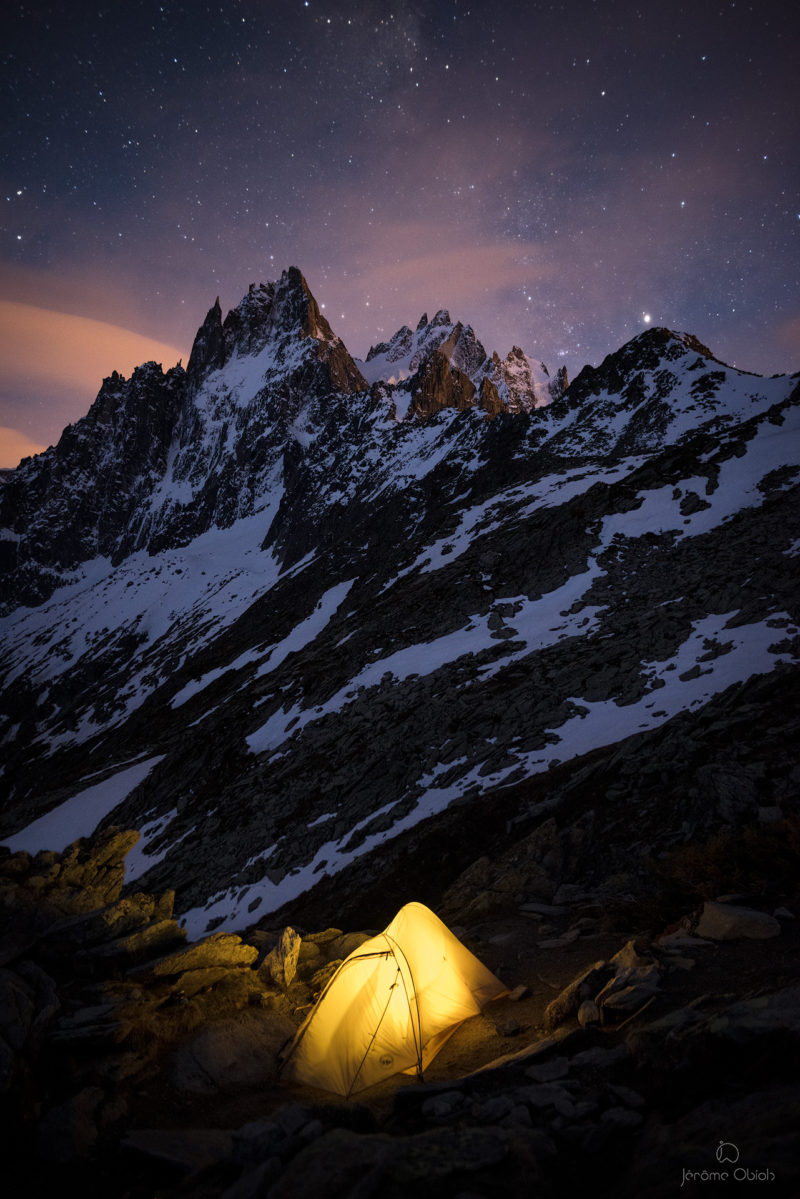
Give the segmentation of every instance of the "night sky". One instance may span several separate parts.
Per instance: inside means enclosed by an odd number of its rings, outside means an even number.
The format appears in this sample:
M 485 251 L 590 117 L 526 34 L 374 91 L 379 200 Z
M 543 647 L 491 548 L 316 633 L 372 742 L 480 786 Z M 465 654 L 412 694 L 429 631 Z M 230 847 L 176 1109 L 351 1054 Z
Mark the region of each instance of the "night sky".
M 166 367 L 188 354 L 193 334 L 218 293 L 224 309 L 237 303 L 250 283 L 276 278 L 290 263 L 300 266 L 336 332 L 359 357 L 375 342 L 440 307 L 473 326 L 489 352 L 519 345 L 553 369 L 565 363 L 571 377 L 652 323 L 693 332 L 727 362 L 764 374 L 800 369 L 800 165 L 800 6 L 781 0 L 576 0 L 572 3 L 463 0 L 227 0 L 223 3 L 13 3 L 2 27 L 2 246 L 0 292 L 0 465 L 56 440 L 63 425 L 86 413 L 104 375 L 154 357 Z

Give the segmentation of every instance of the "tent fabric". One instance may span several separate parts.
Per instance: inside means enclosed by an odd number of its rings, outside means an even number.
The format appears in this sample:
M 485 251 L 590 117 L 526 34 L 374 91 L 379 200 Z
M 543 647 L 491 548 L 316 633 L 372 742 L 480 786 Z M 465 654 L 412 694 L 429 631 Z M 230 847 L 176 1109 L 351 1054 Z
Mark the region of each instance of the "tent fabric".
M 346 959 L 333 976 L 287 1051 L 283 1076 L 347 1096 L 402 1071 L 420 1074 L 463 1020 L 479 1013 L 488 1001 L 506 993 L 506 988 L 455 936 L 433 912 L 418 902 L 405 905 L 382 933 L 365 942 Z

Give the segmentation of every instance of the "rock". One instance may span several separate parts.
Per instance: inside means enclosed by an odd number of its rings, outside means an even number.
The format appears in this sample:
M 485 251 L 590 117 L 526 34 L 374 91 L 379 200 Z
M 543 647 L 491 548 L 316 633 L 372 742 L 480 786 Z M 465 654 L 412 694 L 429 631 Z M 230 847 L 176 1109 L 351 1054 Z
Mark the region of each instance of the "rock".
M 63 919 L 52 926 L 43 942 L 50 952 L 58 952 L 59 956 L 78 948 L 86 948 L 124 935 L 151 922 L 155 911 L 156 902 L 153 896 L 137 892 L 99 909 Z
M 744 1044 L 762 1036 L 782 1037 L 796 1048 L 800 1042 L 800 985 L 793 985 L 773 993 L 739 1001 L 723 1009 L 718 1015 L 711 1018 L 708 1024 L 709 1031 L 713 1036 L 732 1041 L 737 1044 Z
M 544 916 L 561 916 L 566 914 L 568 909 L 564 906 L 531 901 L 527 901 L 519 906 L 519 911 L 523 913 L 534 914 L 538 914 Z
M 500 1122 L 501 1126 L 507 1128 L 532 1128 L 533 1124 L 529 1110 L 527 1106 L 523 1104 L 517 1104 L 511 1110 Z
M 250 1122 L 233 1133 L 232 1160 L 238 1165 L 247 1170 L 277 1153 L 286 1137 L 286 1131 L 277 1121 L 263 1119 Z
M 679 952 L 685 948 L 697 948 L 710 945 L 711 941 L 692 935 L 680 930 L 662 935 L 656 939 L 655 943 L 658 949 L 668 952 Z
M 294 1023 L 276 1013 L 247 1008 L 226 1019 L 204 1027 L 176 1051 L 173 1068 L 173 1082 L 178 1089 L 189 1093 L 210 1095 L 220 1092 L 228 1093 L 274 1084 L 278 1075 L 278 1054 L 296 1030 Z
M 326 942 L 326 948 L 330 959 L 344 959 L 373 935 L 367 932 L 352 932 L 342 934 L 331 942 Z
M 645 998 L 657 991 L 660 987 L 661 975 L 659 969 L 654 963 L 649 962 L 643 966 L 630 966 L 618 968 L 614 976 L 603 987 L 595 997 L 596 1002 L 600 1008 L 608 1004 L 612 996 L 626 990 L 635 989 L 643 993 Z
M 38 1049 L 49 1026 L 62 1006 L 54 980 L 34 962 L 25 960 L 17 965 L 16 972 L 32 993 L 35 1010 L 35 1016 L 28 1033 L 28 1046 Z
M 615 1084 L 609 1084 L 608 1090 L 627 1107 L 637 1110 L 639 1110 L 645 1106 L 645 1101 L 642 1095 L 638 1092 L 628 1087 Z
M 496 1025 L 497 1031 L 502 1037 L 513 1037 L 524 1031 L 523 1026 L 512 1017 Z
M 146 1157 L 164 1162 L 186 1173 L 194 1173 L 228 1157 L 233 1143 L 233 1135 L 230 1131 L 211 1128 L 185 1128 L 181 1129 L 135 1129 L 128 1132 L 123 1142 L 124 1147 Z
M 116 1046 L 123 1043 L 130 1035 L 134 1026 L 120 1014 L 115 1004 L 107 1003 L 87 1006 L 62 1016 L 54 1030 L 50 1034 L 49 1039 L 52 1044 L 77 1050 L 82 1047 Z
M 322 965 L 326 963 L 326 957 L 321 946 L 313 942 L 307 942 L 304 938 L 300 945 L 299 953 L 296 964 L 296 972 L 298 977 L 307 980 L 320 969 Z
M 302 939 L 303 945 L 309 945 L 314 944 L 323 947 L 329 946 L 332 942 L 340 940 L 344 935 L 340 929 L 332 928 L 327 929 L 316 933 L 309 933 L 304 935 Z M 354 934 L 360 936 L 362 934 Z M 348 934 L 350 936 L 354 935 Z
M 524 984 L 520 984 L 511 991 L 509 993 L 507 997 L 510 1001 L 515 1002 L 527 997 L 531 994 L 530 989 Z
M 774 917 L 754 909 L 706 901 L 702 914 L 697 926 L 697 934 L 701 937 L 716 941 L 744 938 L 759 939 L 770 938 L 780 934 L 780 924 Z
M 20 850 L 5 858 L 0 865 L 0 875 L 17 880 L 21 880 L 30 871 L 32 859 L 30 854 L 26 851 Z
M 119 899 L 124 880 L 124 859 L 128 852 L 139 840 L 138 830 L 124 830 L 114 827 L 109 827 L 90 840 L 77 841 L 63 853 L 58 887 L 71 886 L 75 891 L 72 903 L 74 911 L 88 911 L 108 905 Z
M 633 1129 L 641 1127 L 643 1120 L 642 1114 L 627 1107 L 614 1106 L 601 1113 L 601 1120 L 603 1124 L 620 1131 Z
M 611 1048 L 605 1048 L 601 1046 L 594 1046 L 586 1050 L 576 1053 L 570 1060 L 571 1067 L 577 1069 L 606 1070 L 618 1065 L 626 1060 L 629 1055 L 628 1045 L 624 1043 Z
M 586 1027 L 592 1024 L 599 1023 L 601 1019 L 601 1015 L 598 1006 L 594 1000 L 589 999 L 582 1002 L 577 1012 L 577 1020 L 581 1027 Z
M 569 1092 L 562 1086 L 555 1083 L 541 1083 L 541 1084 L 517 1087 L 514 1095 L 527 1104 L 538 1109 L 553 1107 L 570 1099 Z M 528 1075 L 527 1069 L 524 1074 Z
M 537 1082 L 550 1082 L 565 1077 L 569 1070 L 569 1059 L 563 1056 L 530 1067 L 525 1071 L 526 1075 Z
M 673 952 L 671 952 L 666 964 L 669 970 L 673 970 L 678 969 L 686 971 L 693 969 L 696 964 L 696 960 Z
M 552 1035 L 525 1046 L 516 1052 L 505 1054 L 489 1062 L 475 1070 L 465 1077 L 470 1078 L 502 1071 L 511 1066 L 518 1066 L 522 1064 L 545 1056 L 557 1047 L 563 1049 L 577 1040 L 582 1041 L 583 1037 L 579 1030 L 556 1030 Z
M 562 948 L 572 943 L 580 937 L 580 929 L 572 929 L 558 938 L 550 938 L 537 942 L 538 949 L 553 949 Z
M 611 972 L 612 968 L 602 961 L 598 961 L 578 975 L 559 995 L 550 1002 L 544 1012 L 544 1021 L 545 1027 L 552 1029 L 576 1013 L 584 999 L 593 997 L 603 985 Z
M 652 958 L 644 954 L 643 947 L 634 940 L 630 940 L 609 960 L 619 968 L 636 967 L 644 967 L 652 964 Z
M 398 1195 L 413 1191 L 422 1194 L 461 1194 L 465 1192 L 494 1193 L 525 1194 L 536 1187 L 540 1177 L 533 1146 L 543 1144 L 535 1130 L 464 1126 L 440 1128 L 401 1138 L 378 1133 L 366 1137 L 346 1129 L 332 1129 L 293 1158 L 269 1191 L 270 1199 L 339 1199 L 347 1195 L 377 1196 L 383 1193 Z
M 190 970 L 218 967 L 249 967 L 255 960 L 258 953 L 256 948 L 243 942 L 239 936 L 231 933 L 214 933 L 202 941 L 129 970 L 128 977 L 140 980 L 154 980 L 180 974 Z
M 249 1170 L 238 1180 L 223 1192 L 221 1199 L 261 1199 L 267 1193 L 269 1186 L 282 1171 L 283 1165 L 279 1157 L 274 1156 Z
M 652 1199 L 672 1199 L 685 1176 L 684 1171 L 697 1172 L 697 1176 L 686 1178 L 685 1192 L 693 1190 L 698 1194 L 722 1194 L 724 1190 L 791 1196 L 800 1195 L 800 1165 L 798 1161 L 796 1115 L 800 1101 L 800 1087 L 794 1083 L 755 1089 L 749 1087 L 744 1095 L 713 1096 L 676 1118 L 650 1117 L 641 1134 L 633 1143 L 623 1192 L 625 1199 L 646 1195 Z M 750 1171 L 750 1176 L 730 1177 L 726 1185 L 702 1182 L 702 1171 L 726 1170 L 731 1172 L 735 1168 Z M 721 1142 L 736 1146 L 742 1154 L 738 1164 L 718 1164 L 715 1153 Z
M 152 957 L 153 953 L 159 953 L 185 940 L 185 930 L 172 919 L 161 919 L 118 938 L 78 951 L 75 955 L 75 962 L 90 966 L 104 964 L 108 966 L 115 964 L 128 966 Z
M 455 1090 L 438 1094 L 423 1102 L 421 1109 L 422 1115 L 429 1118 L 440 1119 L 447 1118 L 453 1111 L 463 1106 L 465 1098 L 463 1092 Z
M 43 1160 L 65 1164 L 87 1153 L 96 1142 L 98 1133 L 95 1115 L 104 1097 L 104 1091 L 98 1087 L 87 1087 L 69 1100 L 45 1113 L 38 1127 L 38 1153 Z
M 553 904 L 556 906 L 584 901 L 588 898 L 587 894 L 584 889 L 576 884 L 566 883 L 561 883 L 553 898 Z
M 286 927 L 282 932 L 277 946 L 271 950 L 264 960 L 260 969 L 260 974 L 265 980 L 274 982 L 281 989 L 285 991 L 292 982 L 296 974 L 301 945 L 301 937 L 290 927 Z
M 308 980 L 312 993 L 317 994 L 324 990 L 324 989 L 343 962 L 340 960 L 335 960 L 327 963 L 314 973 Z
M 782 919 L 794 920 L 795 916 L 789 909 L 784 906 L 780 906 L 774 910 L 773 915 L 775 918 Z
M 9 1047 L 15 1051 L 20 1050 L 24 1044 L 35 1016 L 36 1006 L 31 989 L 16 973 L 7 969 L 0 969 L 0 1035 Z
M 210 967 L 203 969 L 199 969 L 186 971 L 171 983 L 170 991 L 174 994 L 180 994 L 188 998 L 212 987 L 230 974 L 230 969 L 226 967 Z
M 602 1012 L 611 1011 L 631 1012 L 640 1008 L 653 997 L 654 991 L 649 987 L 637 985 L 630 985 L 614 991 L 606 995 L 598 1004 Z
M 499 414 L 504 408 L 504 404 L 494 383 L 485 375 L 481 381 L 479 396 L 479 404 L 487 414 L 490 419 Z
M 477 1122 L 485 1124 L 496 1124 L 510 1113 L 514 1105 L 514 1099 L 508 1094 L 501 1094 L 490 1097 L 482 1102 L 473 1104 L 472 1113 Z

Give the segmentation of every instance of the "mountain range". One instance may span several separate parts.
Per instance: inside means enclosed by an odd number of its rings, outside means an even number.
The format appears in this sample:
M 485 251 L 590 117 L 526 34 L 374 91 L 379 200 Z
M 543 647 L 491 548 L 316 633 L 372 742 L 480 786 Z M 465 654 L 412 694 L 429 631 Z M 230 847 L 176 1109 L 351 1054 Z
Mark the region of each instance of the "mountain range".
M 800 518 L 800 375 L 763 378 L 725 365 L 692 335 L 652 327 L 570 382 L 515 347 L 503 358 L 485 350 L 472 328 L 439 311 L 354 359 L 327 322 L 299 270 L 290 267 L 276 282 L 254 286 L 224 319 L 217 300 L 199 329 L 186 368 L 148 364 L 105 380 L 87 415 L 64 431 L 57 445 L 7 473 L 0 484 L 0 738 L 2 749 L 0 836 L 13 848 L 58 850 L 104 823 L 138 828 L 141 842 L 127 859 L 128 879 L 155 890 L 170 886 L 190 937 L 242 927 L 314 901 L 397 907 L 407 898 L 435 899 L 488 855 L 512 854 L 520 837 L 556 819 L 555 863 L 541 871 L 541 899 L 589 883 L 612 898 L 637 891 L 647 858 L 731 826 L 775 820 L 796 800 Z

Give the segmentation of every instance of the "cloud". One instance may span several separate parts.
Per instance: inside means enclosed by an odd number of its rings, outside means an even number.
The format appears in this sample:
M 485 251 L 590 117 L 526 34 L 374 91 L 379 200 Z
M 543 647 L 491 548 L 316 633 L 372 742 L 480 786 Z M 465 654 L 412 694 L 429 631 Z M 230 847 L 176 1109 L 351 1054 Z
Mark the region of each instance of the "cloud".
M 800 314 L 786 320 L 778 326 L 776 333 L 776 339 L 779 346 L 788 352 L 792 361 L 800 363 Z
M 40 453 L 47 447 L 33 441 L 30 437 L 16 429 L 5 426 L 0 426 L 0 469 L 15 468 L 22 458 Z
M 0 412 L 9 426 L 28 430 L 20 436 L 30 437 L 30 443 L 56 440 L 62 428 L 86 413 L 103 379 L 115 370 L 127 375 L 137 365 L 150 360 L 161 362 L 167 368 L 175 364 L 185 352 L 176 347 L 141 335 L 128 329 L 102 321 L 12 301 L 0 300 L 0 370 L 3 380 Z
M 171 345 L 146 337 L 124 328 L 93 319 L 9 301 L 0 301 L 0 357 L 4 374 L 49 382 L 85 384 L 89 390 L 98 387 L 100 382 L 115 369 L 125 374 L 144 361 L 153 360 L 162 362 L 167 367 L 175 364 L 184 352 Z
M 556 267 L 545 259 L 535 244 L 495 242 L 481 245 L 459 237 L 454 245 L 453 231 L 448 232 L 445 224 L 416 224 L 394 228 L 385 235 L 392 246 L 393 260 L 381 263 L 367 256 L 358 262 L 363 277 L 374 291 L 388 290 L 410 299 L 420 295 L 439 297 L 441 303 L 459 307 L 486 295 L 551 277 Z

